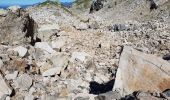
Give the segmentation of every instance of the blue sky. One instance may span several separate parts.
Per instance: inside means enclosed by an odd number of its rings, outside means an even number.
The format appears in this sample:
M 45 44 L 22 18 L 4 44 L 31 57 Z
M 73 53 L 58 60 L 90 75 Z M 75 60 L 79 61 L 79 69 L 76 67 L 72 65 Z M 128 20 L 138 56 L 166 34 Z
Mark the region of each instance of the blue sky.
M 47 1 L 45 0 L 0 0 L 0 5 L 28 5 L 35 4 L 40 2 Z M 74 0 L 59 0 L 62 2 L 71 2 Z

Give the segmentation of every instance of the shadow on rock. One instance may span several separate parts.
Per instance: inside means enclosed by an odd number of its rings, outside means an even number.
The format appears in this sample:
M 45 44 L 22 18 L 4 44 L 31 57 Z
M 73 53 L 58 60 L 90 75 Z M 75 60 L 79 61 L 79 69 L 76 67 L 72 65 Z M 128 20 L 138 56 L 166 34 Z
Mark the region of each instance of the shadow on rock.
M 108 82 L 103 84 L 100 84 L 94 81 L 90 82 L 90 89 L 89 93 L 92 94 L 98 94 L 105 93 L 111 91 L 112 91 L 115 80 L 113 79 Z

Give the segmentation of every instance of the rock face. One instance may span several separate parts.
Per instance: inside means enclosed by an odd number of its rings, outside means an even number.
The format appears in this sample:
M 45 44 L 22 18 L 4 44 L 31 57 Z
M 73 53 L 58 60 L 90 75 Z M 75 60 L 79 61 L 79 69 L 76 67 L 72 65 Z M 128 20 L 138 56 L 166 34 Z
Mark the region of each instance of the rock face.
M 30 40 L 29 41 L 27 40 L 29 42 L 33 42 L 34 40 L 34 33 L 36 33 L 36 30 L 37 26 L 33 19 L 30 17 L 28 13 L 27 13 L 23 10 L 18 10 L 15 12 L 9 11 L 6 16 L 4 20 L 0 24 L 0 42 L 4 42 L 11 43 L 18 41 L 26 41 L 25 38 L 30 38 Z
M 0 74 L 0 99 L 4 97 L 3 96 L 7 95 L 11 95 L 12 91 L 8 86 L 2 76 Z
M 116 76 L 115 84 L 113 90 L 117 90 L 122 94 L 120 95 L 125 95 L 130 94 L 135 91 L 141 90 L 142 91 L 156 91 L 161 92 L 169 88 L 170 88 L 170 64 L 160 58 L 158 58 L 155 56 L 147 54 L 145 54 L 134 49 L 129 47 L 124 47 L 124 49 L 121 55 L 119 66 Z

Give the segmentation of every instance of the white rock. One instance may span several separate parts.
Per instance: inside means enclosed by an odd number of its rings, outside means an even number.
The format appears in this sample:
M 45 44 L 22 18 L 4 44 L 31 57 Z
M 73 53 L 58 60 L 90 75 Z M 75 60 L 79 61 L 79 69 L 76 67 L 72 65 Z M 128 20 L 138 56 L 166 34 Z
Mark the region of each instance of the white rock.
M 32 94 L 37 91 L 36 90 L 34 87 L 31 87 L 29 91 L 29 94 Z
M 5 100 L 11 100 L 10 97 L 11 96 L 7 96 Z
M 58 74 L 62 71 L 60 70 L 63 69 L 68 65 L 68 56 L 64 54 L 58 54 L 60 55 L 56 55 L 51 58 L 50 59 L 53 65 L 53 68 L 51 68 L 45 71 L 45 73 L 44 71 L 42 75 L 45 76 L 49 76 L 53 75 Z
M 3 67 L 3 62 L 0 58 L 0 68 Z
M 1 75 L 0 76 L 0 98 L 1 98 L 5 95 L 11 95 L 12 91 L 5 81 Z
M 41 25 L 39 29 L 37 30 L 40 31 L 53 30 L 55 30 L 53 29 L 59 30 L 59 25 L 57 24 L 47 24 L 45 25 Z
M 7 8 L 13 12 L 15 12 L 22 7 L 19 6 L 17 5 L 13 6 L 11 6 Z
M 86 23 L 80 22 L 79 23 L 75 23 L 75 25 L 76 29 L 80 30 L 84 30 L 88 29 L 88 25 Z
M 17 84 L 17 87 L 23 90 L 28 90 L 32 84 L 32 79 L 29 75 L 25 74 L 23 74 L 16 80 Z
M 26 94 L 24 100 L 34 100 L 34 96 L 29 94 Z
M 62 48 L 65 44 L 65 40 L 56 40 L 58 41 L 53 41 L 51 42 L 53 50 L 54 49 L 58 49 Z
M 124 47 L 120 60 L 118 70 L 116 74 L 116 78 L 114 86 L 113 91 L 119 91 L 122 96 L 124 96 L 132 93 L 135 91 L 140 91 L 138 90 L 144 91 L 148 91 L 148 90 L 152 92 L 156 91 L 161 92 L 169 88 L 170 88 L 170 63 L 169 63 L 161 58 L 159 58 L 153 55 L 143 53 L 136 50 L 132 48 L 128 47 Z
M 28 50 L 24 47 L 20 46 L 17 47 L 13 49 L 14 51 L 18 52 L 18 53 L 20 57 L 24 57 L 26 54 Z
M 60 74 L 61 70 L 62 67 L 54 67 L 50 69 L 44 72 L 43 72 L 42 76 L 51 76 L 56 74 Z
M 84 52 L 74 52 L 73 51 L 72 56 L 70 60 L 73 62 L 75 60 L 80 60 L 82 62 L 86 62 L 86 57 L 90 57 L 90 55 Z
M 46 51 L 46 52 L 51 53 L 55 53 L 55 50 L 52 49 L 47 42 L 38 42 L 36 43 L 35 44 L 35 48 L 39 48 Z
M 15 72 L 11 74 L 8 74 L 4 77 L 8 80 L 12 80 L 11 79 L 13 80 L 16 79 L 17 75 L 18 75 L 18 71 L 15 71 Z

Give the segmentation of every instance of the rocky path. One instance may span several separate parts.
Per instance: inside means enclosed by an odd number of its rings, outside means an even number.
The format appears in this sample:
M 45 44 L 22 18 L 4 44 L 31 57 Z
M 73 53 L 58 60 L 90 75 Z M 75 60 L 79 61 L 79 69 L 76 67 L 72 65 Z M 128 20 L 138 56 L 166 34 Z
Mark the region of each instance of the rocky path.
M 90 14 L 84 13 L 80 16 L 86 15 L 86 18 L 89 18 L 89 22 L 83 22 L 75 16 L 73 16 L 58 7 L 50 6 L 45 6 L 43 7 L 32 7 L 25 10 L 12 8 L 4 15 L 0 17 L 0 59 L 0 99 L 5 100 L 169 100 L 170 98 L 170 52 L 170 30 L 168 21 L 162 21 L 153 19 L 151 20 L 140 21 L 129 19 L 125 22 L 115 23 L 106 19 L 109 16 L 103 17 L 100 16 L 105 8 L 96 13 Z

